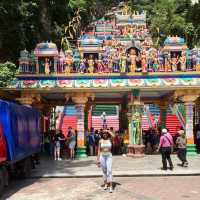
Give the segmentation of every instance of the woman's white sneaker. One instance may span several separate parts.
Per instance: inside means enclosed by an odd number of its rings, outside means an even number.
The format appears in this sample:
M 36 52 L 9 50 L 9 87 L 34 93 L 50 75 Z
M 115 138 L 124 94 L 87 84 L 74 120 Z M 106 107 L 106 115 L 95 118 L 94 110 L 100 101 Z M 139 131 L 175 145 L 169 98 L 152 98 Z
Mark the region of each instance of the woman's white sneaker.
M 108 189 L 108 185 L 106 183 L 104 186 L 104 190 L 107 190 Z
M 112 187 L 109 187 L 109 193 L 113 193 L 113 191 Z

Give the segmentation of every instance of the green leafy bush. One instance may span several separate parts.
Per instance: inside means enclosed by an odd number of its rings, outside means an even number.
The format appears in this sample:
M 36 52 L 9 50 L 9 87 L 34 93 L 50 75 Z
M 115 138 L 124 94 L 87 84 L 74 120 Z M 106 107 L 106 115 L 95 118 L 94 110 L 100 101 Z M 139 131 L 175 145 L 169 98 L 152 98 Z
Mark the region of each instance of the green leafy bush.
M 0 87 L 6 87 L 9 83 L 10 81 L 14 79 L 17 72 L 17 68 L 15 64 L 11 62 L 6 62 L 4 63 L 0 63 Z

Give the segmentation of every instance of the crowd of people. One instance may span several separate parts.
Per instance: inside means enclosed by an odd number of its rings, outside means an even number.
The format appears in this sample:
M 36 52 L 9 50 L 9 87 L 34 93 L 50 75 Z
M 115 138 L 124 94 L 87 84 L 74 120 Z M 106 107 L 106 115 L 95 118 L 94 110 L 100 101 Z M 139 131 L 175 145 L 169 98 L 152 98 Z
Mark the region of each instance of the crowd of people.
M 85 143 L 87 154 L 90 156 L 97 156 L 96 165 L 102 169 L 104 184 L 104 189 L 107 190 L 112 193 L 113 189 L 112 182 L 112 155 L 127 154 L 129 140 L 128 135 L 129 135 L 127 130 L 122 134 L 118 131 L 116 131 L 112 128 L 96 130 L 92 128 L 86 131 L 85 138 Z M 143 143 L 145 146 L 145 153 L 160 153 L 162 158 L 162 170 L 166 170 L 168 169 L 173 170 L 174 166 L 173 162 L 170 155 L 176 151 L 178 159 L 182 162 L 178 165 L 182 167 L 188 167 L 187 154 L 187 147 L 186 149 L 187 141 L 185 132 L 182 127 L 178 127 L 176 136 L 172 136 L 167 128 L 159 129 L 150 128 L 148 131 L 143 131 Z M 77 131 L 69 127 L 66 136 L 60 130 L 55 134 L 50 133 L 45 135 L 44 141 L 44 145 L 45 151 L 51 155 L 53 155 L 55 160 L 65 159 L 66 154 L 68 151 L 68 157 L 73 160 L 75 158 L 75 154 L 77 146 Z M 196 132 L 197 146 L 199 145 L 200 137 L 200 126 L 196 126 Z
M 61 160 L 67 158 L 67 157 L 74 161 L 75 157 L 75 153 L 77 145 L 77 131 L 72 129 L 73 128 L 69 127 L 65 137 L 61 130 L 54 132 L 55 131 L 50 131 L 50 132 L 45 134 L 44 139 L 44 149 L 47 154 L 54 157 L 55 160 Z
M 70 126 L 65 136 L 61 131 L 57 131 L 56 133 L 50 132 L 44 135 L 44 149 L 49 155 L 53 156 L 55 160 L 59 160 L 67 158 L 75 159 L 76 150 L 77 146 L 77 130 L 73 130 Z M 113 133 L 112 141 L 112 148 L 111 150 L 113 155 L 126 155 L 128 152 L 129 137 L 128 130 L 120 131 L 115 131 L 112 127 L 108 130 Z M 157 149 L 159 148 L 160 140 L 162 134 L 162 130 L 155 128 L 151 128 L 143 132 L 143 143 L 145 146 L 145 154 L 156 154 L 158 153 Z M 98 152 L 99 141 L 101 140 L 104 130 L 103 129 L 97 130 L 90 128 L 90 130 L 86 130 L 85 138 L 85 142 L 86 150 L 88 156 L 97 156 Z M 177 152 L 179 156 L 178 150 L 181 146 L 180 142 L 183 142 L 179 138 L 181 133 L 182 137 L 184 132 L 183 128 L 177 129 L 177 134 L 173 135 L 172 140 L 173 152 Z M 200 129 L 196 128 L 196 136 L 197 150 L 200 151 Z M 169 130 L 166 129 L 168 134 L 170 134 Z
M 171 154 L 176 152 L 178 159 L 182 162 L 179 165 L 183 167 L 187 167 L 188 165 L 187 156 L 187 147 L 186 149 L 187 142 L 186 135 L 184 129 L 180 126 L 176 134 L 172 136 L 169 130 L 165 128 L 161 130 L 151 128 L 143 133 L 143 142 L 144 140 L 146 154 L 159 153 L 161 154 L 162 158 L 162 163 L 163 165 L 161 169 L 163 170 L 167 170 L 168 169 L 167 164 L 167 160 L 168 162 L 170 171 L 171 170 L 173 170 L 174 166 L 171 158 Z M 196 134 L 197 146 L 197 150 L 199 149 L 200 133 L 199 129 L 197 129 Z
M 98 148 L 99 142 L 102 137 L 103 133 L 104 130 L 102 129 L 98 130 L 94 130 L 94 128 L 89 129 L 91 130 L 86 131 L 86 142 L 87 154 L 91 156 L 96 156 L 98 152 Z M 114 136 L 112 138 L 112 153 L 115 155 L 119 155 L 123 153 L 126 153 L 125 147 L 126 143 L 124 140 L 124 135 L 119 131 L 114 131 L 114 129 L 112 127 L 108 130 L 113 133 Z
M 55 160 L 60 160 L 68 158 L 74 161 L 77 147 L 77 130 L 74 130 L 70 127 L 69 127 L 66 134 L 64 135 L 61 130 L 55 132 L 53 131 L 49 131 L 51 132 L 45 134 L 44 137 L 44 149 L 47 154 L 54 157 Z M 86 130 L 85 137 L 85 141 L 86 151 L 88 156 L 96 156 L 98 152 L 98 148 L 99 142 L 102 137 L 103 133 L 103 129 L 98 130 L 94 130 L 94 128 L 90 128 L 90 130 Z M 115 155 L 120 155 L 124 153 L 125 155 L 127 152 L 127 147 L 128 143 L 127 134 L 123 134 L 119 131 L 115 131 L 112 127 L 108 130 L 113 133 L 114 137 L 112 137 L 112 153 Z

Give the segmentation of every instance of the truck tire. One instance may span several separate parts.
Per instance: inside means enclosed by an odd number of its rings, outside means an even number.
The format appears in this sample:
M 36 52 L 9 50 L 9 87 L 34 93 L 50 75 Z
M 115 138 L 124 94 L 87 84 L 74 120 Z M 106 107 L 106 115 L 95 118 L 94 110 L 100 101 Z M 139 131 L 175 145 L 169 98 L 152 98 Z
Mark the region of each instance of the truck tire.
M 27 160 L 26 158 L 22 164 L 20 173 L 20 177 L 22 178 L 26 178 L 30 177 L 32 166 L 31 162 L 31 158 L 27 158 Z
M 2 168 L 0 168 L 0 195 L 1 197 L 4 187 L 5 183 L 4 185 L 4 174 Z
M 2 167 L 2 169 L 4 177 L 4 186 L 8 186 L 9 184 L 9 175 L 8 171 L 6 167 Z

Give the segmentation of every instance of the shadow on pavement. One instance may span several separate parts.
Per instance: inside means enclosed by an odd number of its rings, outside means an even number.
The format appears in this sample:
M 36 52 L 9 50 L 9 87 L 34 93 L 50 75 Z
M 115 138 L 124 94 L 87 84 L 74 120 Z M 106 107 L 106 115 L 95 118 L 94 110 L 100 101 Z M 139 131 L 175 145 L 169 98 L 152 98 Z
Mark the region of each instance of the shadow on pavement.
M 43 181 L 44 183 L 45 179 L 42 180 L 38 179 L 12 179 L 8 187 L 6 187 L 1 197 L 0 196 L 0 200 L 5 200 L 7 199 L 16 193 L 24 188 L 25 188 L 35 183 L 35 182 L 39 182 Z

